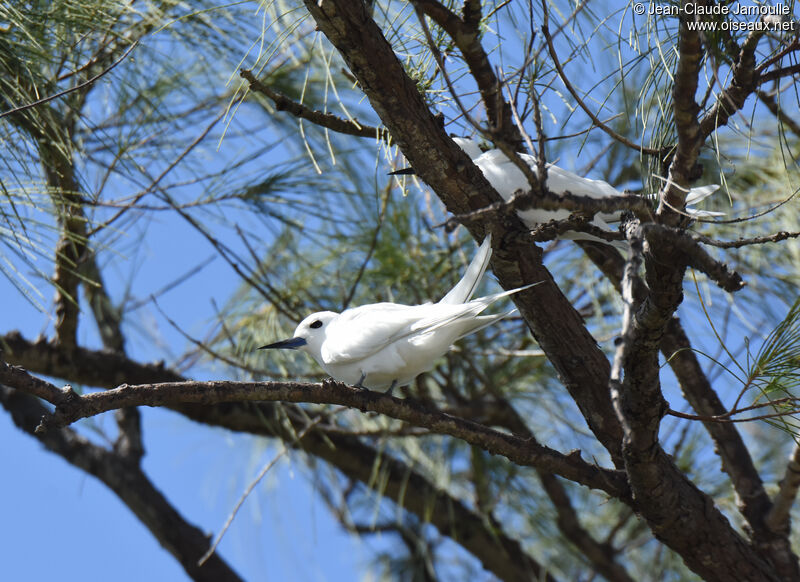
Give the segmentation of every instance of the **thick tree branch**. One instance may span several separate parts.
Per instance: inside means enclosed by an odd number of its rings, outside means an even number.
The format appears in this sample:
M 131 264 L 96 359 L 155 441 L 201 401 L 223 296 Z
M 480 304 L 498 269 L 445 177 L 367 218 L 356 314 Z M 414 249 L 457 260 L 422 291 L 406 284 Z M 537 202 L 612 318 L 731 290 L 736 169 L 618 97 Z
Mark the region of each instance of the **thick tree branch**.
M 681 298 L 681 282 L 685 264 L 682 253 L 659 255 L 672 258 L 675 263 L 664 264 L 650 253 L 645 255 L 647 279 L 650 292 L 637 310 L 625 335 L 625 378 L 615 385 L 617 410 L 625 431 L 623 450 L 625 465 L 635 497 L 642 503 L 640 511 L 658 538 L 678 552 L 690 568 L 707 580 L 760 580 L 779 579 L 771 567 L 734 530 L 709 497 L 697 488 L 679 469 L 658 443 L 658 430 L 666 405 L 660 390 L 657 353 L 666 326 Z
M 0 338 L 0 348 L 4 361 L 37 373 L 65 379 L 78 384 L 101 387 L 112 387 L 127 382 L 134 384 L 158 382 L 179 382 L 186 379 L 165 366 L 163 362 L 144 364 L 131 360 L 124 355 L 116 352 L 96 351 L 80 347 L 68 349 L 55 343 L 51 343 L 42 338 L 35 342 L 27 341 L 18 331 L 13 331 Z
M 769 555 L 781 572 L 787 573 L 788 578 L 797 566 L 797 557 L 793 554 L 787 533 L 766 529 L 765 518 L 772 504 L 749 452 L 737 428 L 731 423 L 703 422 L 704 426 L 715 444 L 715 450 L 720 457 L 723 471 L 728 474 L 737 496 L 739 510 L 746 520 L 756 546 Z M 700 415 L 709 417 L 723 414 L 728 411 L 712 387 L 678 318 L 673 317 L 665 330 L 660 347 L 661 353 L 670 366 L 678 381 L 684 396 L 695 411 Z M 591 259 L 619 290 L 623 266 L 623 260 L 619 254 L 604 246 L 591 243 L 580 243 Z M 633 292 L 641 302 L 647 294 L 643 284 Z
M 287 382 L 182 382 L 136 385 L 123 385 L 115 389 L 83 395 L 79 395 L 68 389 L 66 397 L 58 395 L 55 413 L 44 418 L 40 431 L 65 426 L 79 419 L 130 406 L 162 406 L 184 404 L 199 404 L 208 405 L 229 402 L 258 401 L 334 404 L 380 413 L 427 429 L 434 433 L 450 435 L 495 454 L 503 455 L 518 464 L 542 468 L 592 488 L 603 490 L 613 497 L 623 499 L 627 496 L 623 475 L 583 462 L 577 452 L 565 455 L 534 442 L 502 433 L 473 422 L 436 411 L 427 410 L 413 400 L 401 400 L 384 394 L 361 390 L 332 381 L 319 384 L 306 384 Z M 22 369 L 0 362 L 0 382 L 23 391 L 31 385 L 30 375 Z M 45 393 L 37 388 L 37 393 Z

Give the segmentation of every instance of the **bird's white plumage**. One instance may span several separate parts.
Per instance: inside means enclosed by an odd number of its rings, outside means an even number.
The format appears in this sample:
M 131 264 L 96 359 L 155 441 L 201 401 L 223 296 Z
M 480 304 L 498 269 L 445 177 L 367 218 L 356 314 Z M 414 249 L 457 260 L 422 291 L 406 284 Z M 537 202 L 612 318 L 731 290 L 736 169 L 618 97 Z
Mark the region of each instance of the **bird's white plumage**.
M 471 300 L 491 258 L 491 243 L 488 235 L 463 277 L 440 302 L 413 306 L 390 303 L 377 303 L 349 309 L 339 314 L 330 311 L 311 314 L 299 324 L 292 339 L 265 347 L 296 347 L 310 354 L 326 372 L 339 381 L 354 385 L 363 378 L 362 385 L 373 390 L 409 383 L 419 374 L 432 368 L 436 360 L 448 351 L 455 341 L 509 315 L 512 311 L 486 316 L 478 315 L 486 308 L 503 297 L 519 292 L 527 287 L 499 293 Z
M 530 189 L 526 176 L 503 152 L 497 149 L 482 152 L 474 140 L 463 138 L 453 138 L 456 143 L 469 155 L 493 187 L 508 202 L 517 190 L 526 191 Z M 568 192 L 575 195 L 586 196 L 597 199 L 625 195 L 605 181 L 585 178 L 551 164 L 547 164 L 547 189 L 556 194 Z M 530 209 L 518 211 L 518 215 L 530 229 L 554 219 L 561 220 L 569 217 L 571 211 L 561 210 Z M 723 213 L 698 210 L 687 206 L 702 200 L 717 190 L 719 185 L 709 185 L 691 189 L 688 193 L 686 213 L 695 217 L 719 216 Z M 607 223 L 619 220 L 619 215 L 598 214 L 591 223 L 596 226 L 610 232 L 614 231 Z M 583 232 L 570 231 L 563 234 L 563 238 L 578 240 L 589 240 L 606 243 L 608 242 Z M 534 173 L 538 173 L 536 159 L 531 155 L 519 154 L 521 159 L 530 166 Z M 627 248 L 626 243 L 610 243 L 621 248 Z

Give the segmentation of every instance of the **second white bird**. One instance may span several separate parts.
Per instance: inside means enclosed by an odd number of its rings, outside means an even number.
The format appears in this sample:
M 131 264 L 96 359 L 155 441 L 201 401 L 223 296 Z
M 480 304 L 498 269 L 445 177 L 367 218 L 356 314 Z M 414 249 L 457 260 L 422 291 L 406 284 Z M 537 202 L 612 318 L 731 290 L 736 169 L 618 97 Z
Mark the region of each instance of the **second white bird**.
M 491 258 L 491 241 L 488 235 L 459 283 L 440 302 L 413 306 L 384 302 L 348 309 L 341 313 L 326 311 L 315 313 L 307 317 L 297 326 L 293 338 L 264 346 L 259 349 L 299 349 L 309 354 L 330 376 L 339 381 L 372 389 L 385 389 L 408 384 L 417 376 L 433 367 L 437 359 L 446 353 L 454 342 L 511 314 L 514 310 L 494 315 L 480 316 L 481 312 L 500 299 L 528 288 L 532 285 L 471 300 Z
M 509 201 L 518 190 L 529 191 L 530 186 L 524 173 L 498 148 L 483 152 L 476 141 L 467 138 L 453 137 L 454 141 L 472 160 L 481 171 L 492 186 L 504 200 Z M 580 196 L 586 196 L 597 199 L 620 197 L 625 195 L 605 181 L 586 178 L 552 164 L 547 164 L 547 189 L 556 194 L 569 193 Z M 548 210 L 533 208 L 518 211 L 518 215 L 529 228 L 534 228 L 551 220 L 562 220 L 568 218 L 571 212 L 567 210 Z M 703 217 L 722 216 L 722 213 L 697 209 L 691 206 L 707 197 L 718 190 L 719 186 L 714 184 L 690 189 L 687 194 L 685 213 L 696 218 Z M 628 248 L 626 243 L 618 241 L 610 242 L 587 233 L 575 231 L 566 231 L 560 238 L 576 240 L 587 240 L 609 244 L 624 250 Z M 613 214 L 597 214 L 592 221 L 593 225 L 607 232 L 615 232 L 608 223 L 618 221 L 620 213 Z M 538 173 L 536 157 L 525 154 L 519 154 L 521 159 L 530 167 L 534 174 Z M 410 168 L 390 173 L 395 174 L 415 173 Z

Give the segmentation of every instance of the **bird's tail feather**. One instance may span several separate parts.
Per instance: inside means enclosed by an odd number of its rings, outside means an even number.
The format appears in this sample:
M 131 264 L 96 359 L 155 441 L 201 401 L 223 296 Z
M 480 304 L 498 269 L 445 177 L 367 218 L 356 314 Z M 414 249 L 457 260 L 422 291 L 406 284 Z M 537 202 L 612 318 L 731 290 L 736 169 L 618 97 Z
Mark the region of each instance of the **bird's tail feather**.
M 493 315 L 479 316 L 469 320 L 471 325 L 462 330 L 462 333 L 453 341 L 455 341 L 491 325 L 498 321 L 518 312 L 518 309 L 515 308 L 508 311 Z
M 477 319 L 478 314 L 495 302 L 505 297 L 512 295 L 530 288 L 541 283 L 542 281 L 514 289 L 475 299 L 461 305 L 460 309 L 448 308 L 448 312 L 444 314 L 436 314 L 428 318 L 421 319 L 412 327 L 412 331 L 423 330 L 428 333 L 452 324 L 457 321 L 464 322 L 467 330 L 472 328 L 466 322 Z M 457 337 L 461 337 L 471 332 L 466 332 Z
M 438 303 L 443 304 L 463 304 L 470 300 L 481 281 L 488 265 L 492 254 L 491 241 L 491 233 L 488 233 L 462 278 Z
M 719 185 L 714 184 L 692 188 L 689 191 L 686 198 L 686 204 L 687 206 L 703 200 L 715 192 L 719 189 Z

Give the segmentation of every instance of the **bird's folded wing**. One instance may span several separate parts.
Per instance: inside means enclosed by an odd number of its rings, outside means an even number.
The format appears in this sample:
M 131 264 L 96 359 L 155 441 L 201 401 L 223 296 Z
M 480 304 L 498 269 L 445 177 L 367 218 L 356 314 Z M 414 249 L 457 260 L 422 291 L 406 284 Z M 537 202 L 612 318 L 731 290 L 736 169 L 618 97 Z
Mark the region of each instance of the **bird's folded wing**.
M 372 304 L 347 310 L 328 326 L 321 353 L 324 364 L 341 364 L 357 362 L 378 352 L 393 343 L 407 338 L 433 332 L 447 325 L 463 318 L 473 318 L 497 300 L 539 284 L 538 282 L 515 289 L 475 299 L 465 304 L 428 304 L 411 306 L 389 303 Z
M 622 193 L 605 181 L 586 178 L 552 164 L 549 164 L 547 168 L 547 181 L 546 183 L 548 190 L 556 194 L 569 193 L 578 196 L 586 196 L 597 199 L 608 197 L 617 197 L 622 196 Z
M 343 312 L 327 329 L 325 342 L 320 352 L 325 364 L 340 364 L 357 362 L 378 352 L 393 343 L 407 339 L 411 336 L 429 333 L 461 318 L 474 316 L 483 311 L 489 304 L 510 293 L 503 292 L 463 304 L 427 304 L 416 306 L 411 306 L 388 303 L 380 303 L 354 308 Z
M 359 361 L 383 349 L 394 341 L 412 333 L 411 327 L 419 318 L 420 309 L 435 308 L 434 304 L 411 306 L 388 303 L 377 303 L 346 310 L 327 329 L 325 342 L 322 347 L 321 354 L 324 364 L 341 364 Z

